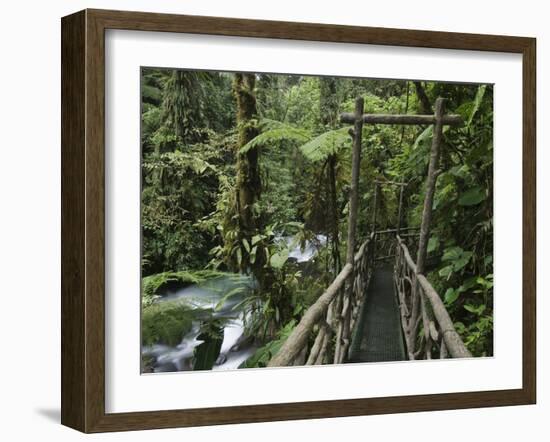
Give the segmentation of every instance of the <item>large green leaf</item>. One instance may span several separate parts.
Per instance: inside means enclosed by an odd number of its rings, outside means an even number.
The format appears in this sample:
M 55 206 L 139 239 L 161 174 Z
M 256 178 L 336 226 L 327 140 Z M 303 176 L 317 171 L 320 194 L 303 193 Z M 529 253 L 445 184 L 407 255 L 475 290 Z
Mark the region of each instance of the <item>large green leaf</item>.
M 276 253 L 271 256 L 270 263 L 273 268 L 278 269 L 282 268 L 288 259 L 289 253 L 289 251 L 285 249 L 283 251 Z
M 476 114 L 479 109 L 483 99 L 486 89 L 486 85 L 480 85 L 478 88 L 476 95 L 473 102 L 473 106 L 467 122 L 468 127 L 471 123 Z
M 486 307 L 486 305 L 485 304 L 481 304 L 477 306 L 475 306 L 471 304 L 466 304 L 465 306 L 464 304 L 464 309 L 479 316 L 480 315 L 485 311 Z
M 486 91 L 486 85 L 480 85 L 477 90 L 474 99 L 461 104 L 455 111 L 462 116 L 465 121 L 465 126 L 469 127 L 480 108 Z
M 265 345 L 256 350 L 255 354 L 243 363 L 240 367 L 246 368 L 261 367 L 265 367 L 271 358 L 276 354 L 277 354 L 281 347 L 292 332 L 296 325 L 295 321 L 291 321 L 279 330 L 277 339 L 269 342 Z
M 440 270 L 440 275 L 444 277 L 448 277 L 452 272 L 457 272 L 463 269 L 468 263 L 473 255 L 472 251 L 465 251 L 460 247 L 455 246 L 445 249 L 442 260 L 451 265 L 449 265 Z M 449 266 L 452 269 L 448 269 Z
M 453 266 L 451 265 L 444 267 L 439 270 L 439 275 L 444 278 L 449 278 L 453 271 Z
M 442 259 L 444 261 L 452 261 L 457 259 L 462 255 L 463 251 L 464 250 L 460 247 L 455 246 L 445 249 Z
M 448 288 L 446 292 L 445 291 L 444 299 L 445 303 L 450 304 L 452 304 L 458 297 L 460 293 L 461 292 L 457 289 L 452 288 Z
M 432 252 L 438 249 L 439 247 L 440 242 L 438 237 L 436 236 L 432 236 L 429 240 L 427 249 L 428 253 Z
M 462 206 L 471 206 L 476 205 L 486 199 L 486 195 L 484 191 L 479 185 L 475 187 L 471 188 L 462 194 L 459 199 L 458 204 Z
M 457 259 L 453 261 L 453 269 L 454 271 L 458 271 L 465 267 L 467 265 L 473 254 L 472 252 L 463 252 L 463 254 Z
M 205 341 L 194 349 L 194 359 L 193 370 L 211 370 L 215 363 L 219 355 L 223 341 L 224 333 L 224 329 L 220 326 L 216 331 L 217 336 L 213 336 L 212 333 L 202 333 L 196 338 L 199 340 Z
M 432 140 L 433 134 L 433 127 L 434 126 L 430 125 L 417 137 L 414 144 L 413 145 L 413 149 L 417 149 L 420 145 L 425 146 L 430 145 Z

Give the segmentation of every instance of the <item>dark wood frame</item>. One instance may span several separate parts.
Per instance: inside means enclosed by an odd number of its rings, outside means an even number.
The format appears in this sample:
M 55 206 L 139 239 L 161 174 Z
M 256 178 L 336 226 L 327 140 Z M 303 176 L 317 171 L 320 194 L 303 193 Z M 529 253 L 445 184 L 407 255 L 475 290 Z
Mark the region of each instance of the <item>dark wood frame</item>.
M 99 10 L 84 10 L 62 19 L 62 344 L 62 423 L 84 432 L 96 432 L 316 418 L 527 404 L 534 404 L 536 400 L 536 146 L 536 40 L 532 38 L 331 25 Z M 523 55 L 523 385 L 520 389 L 292 403 L 110 414 L 105 413 L 105 306 L 104 295 L 105 197 L 104 144 L 105 134 L 104 33 L 105 29 L 120 29 L 337 42 L 515 53 Z

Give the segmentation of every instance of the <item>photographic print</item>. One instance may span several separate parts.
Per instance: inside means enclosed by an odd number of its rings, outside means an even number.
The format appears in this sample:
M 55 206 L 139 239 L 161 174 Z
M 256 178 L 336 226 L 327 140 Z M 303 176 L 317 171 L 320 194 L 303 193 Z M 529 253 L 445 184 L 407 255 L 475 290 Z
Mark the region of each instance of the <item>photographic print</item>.
M 222 72 L 146 67 L 141 68 L 141 372 L 149 373 L 399 361 L 493 356 L 493 85 L 452 83 L 407 79 L 374 79 L 262 73 Z
M 63 17 L 61 23 L 61 211 L 62 215 L 61 318 L 61 423 L 87 433 L 534 404 L 536 400 L 536 39 L 525 37 L 260 20 L 88 9 Z

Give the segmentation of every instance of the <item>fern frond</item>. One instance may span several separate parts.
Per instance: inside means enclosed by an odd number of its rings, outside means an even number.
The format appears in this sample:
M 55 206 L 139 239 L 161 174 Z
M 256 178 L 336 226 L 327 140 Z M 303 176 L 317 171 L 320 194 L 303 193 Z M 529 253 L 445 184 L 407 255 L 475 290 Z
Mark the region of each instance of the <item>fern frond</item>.
M 293 126 L 273 120 L 263 120 L 260 124 L 260 128 L 263 129 L 262 132 L 242 147 L 239 151 L 241 154 L 245 153 L 254 148 L 278 145 L 284 142 L 290 142 L 299 145 L 307 142 L 311 137 L 310 132 L 306 130 L 297 128 Z
M 351 145 L 351 138 L 348 132 L 350 128 L 347 127 L 329 131 L 322 134 L 310 141 L 300 147 L 300 150 L 307 159 L 313 162 L 324 160 L 329 156 L 337 153 L 344 147 Z

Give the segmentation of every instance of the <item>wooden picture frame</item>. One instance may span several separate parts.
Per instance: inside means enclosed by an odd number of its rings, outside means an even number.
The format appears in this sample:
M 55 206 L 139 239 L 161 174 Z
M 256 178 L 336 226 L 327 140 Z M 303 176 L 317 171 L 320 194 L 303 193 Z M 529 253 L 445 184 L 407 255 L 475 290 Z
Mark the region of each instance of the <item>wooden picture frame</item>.
M 536 137 L 536 42 L 533 38 L 346 26 L 100 10 L 84 10 L 62 19 L 62 362 L 62 424 L 86 432 L 97 432 L 333 417 L 528 404 L 534 404 L 536 399 Z M 521 388 L 505 390 L 287 403 L 109 414 L 105 412 L 105 91 L 105 29 L 112 29 L 202 34 L 411 47 L 503 52 L 521 54 L 523 67 L 523 318 L 523 380 Z

